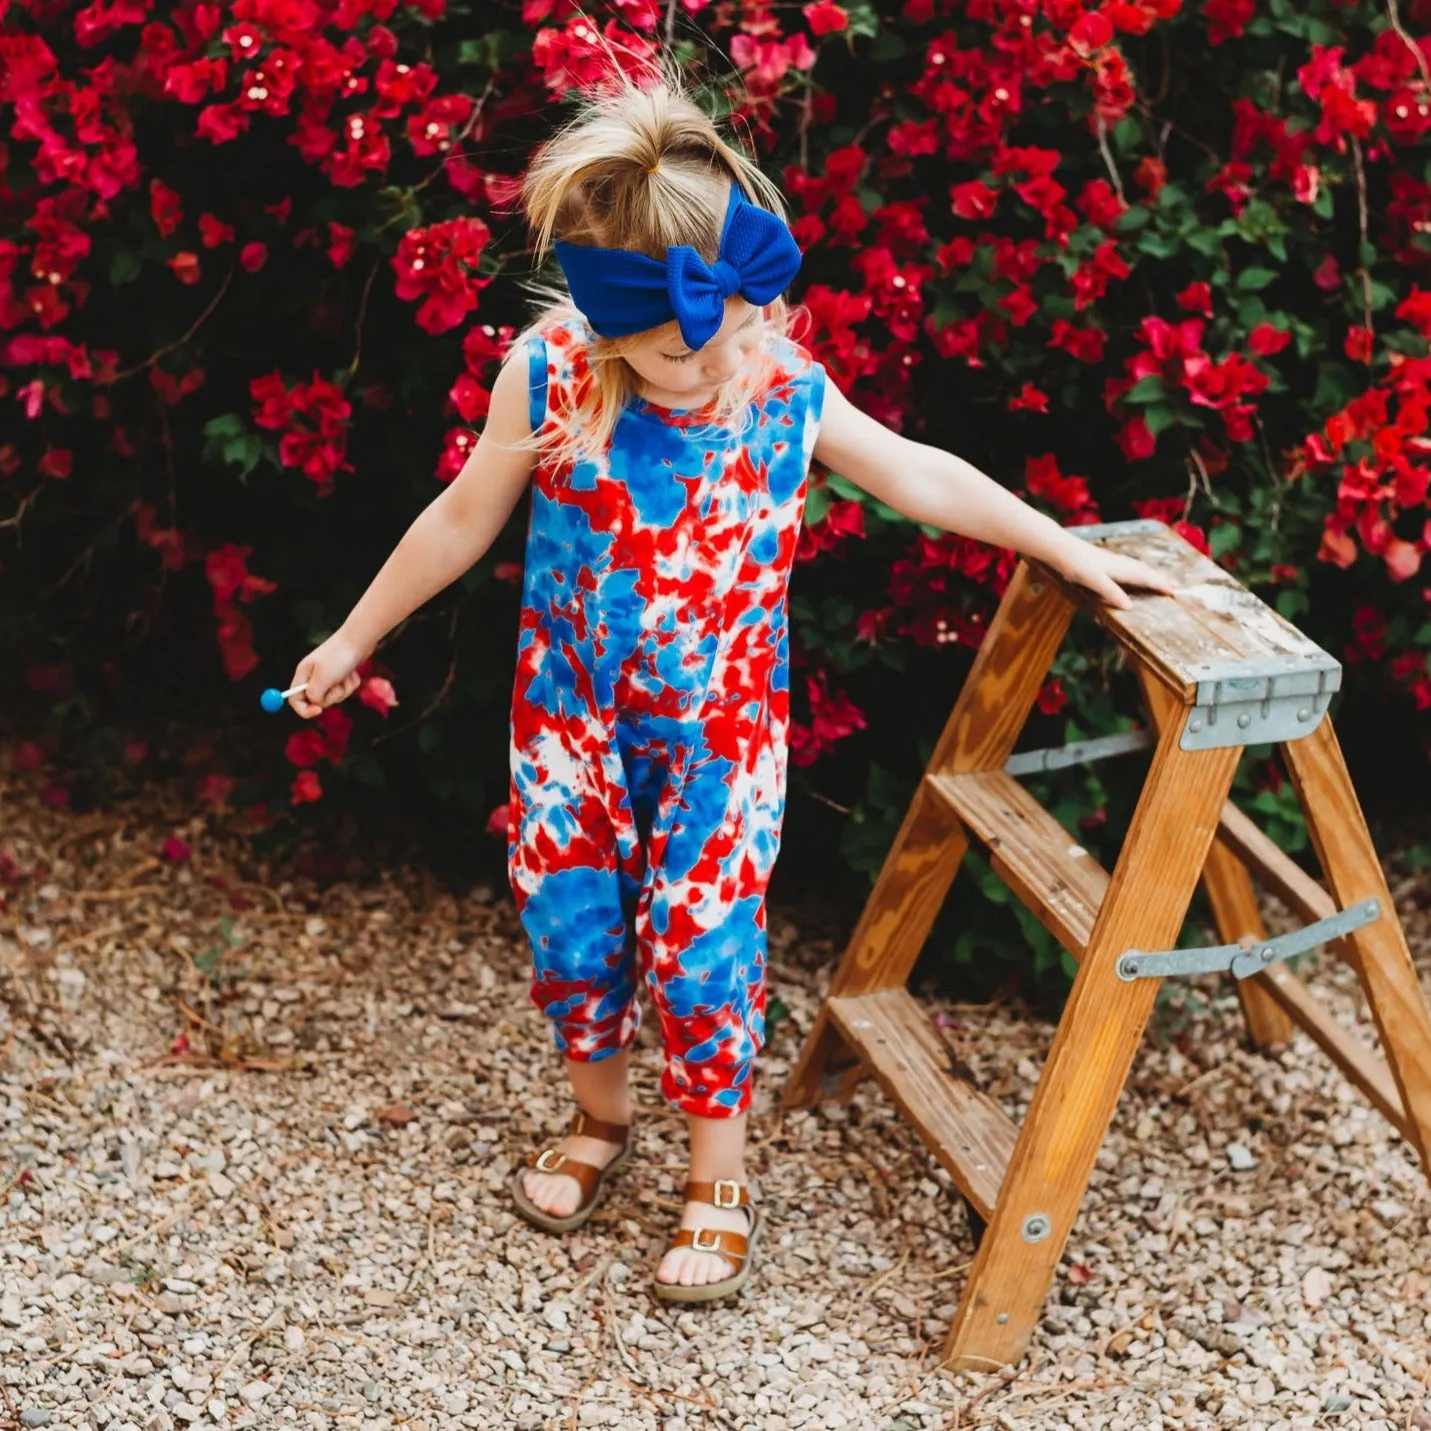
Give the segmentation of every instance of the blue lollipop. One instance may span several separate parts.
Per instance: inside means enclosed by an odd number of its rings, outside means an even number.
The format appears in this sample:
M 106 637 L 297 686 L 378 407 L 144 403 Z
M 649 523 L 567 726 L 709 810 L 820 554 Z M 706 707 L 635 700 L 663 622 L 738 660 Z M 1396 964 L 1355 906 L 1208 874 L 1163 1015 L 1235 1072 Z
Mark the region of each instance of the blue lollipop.
M 305 690 L 307 686 L 306 682 L 281 692 L 275 688 L 269 688 L 263 691 L 260 698 L 261 709 L 268 713 L 275 713 L 281 710 L 290 697 Z

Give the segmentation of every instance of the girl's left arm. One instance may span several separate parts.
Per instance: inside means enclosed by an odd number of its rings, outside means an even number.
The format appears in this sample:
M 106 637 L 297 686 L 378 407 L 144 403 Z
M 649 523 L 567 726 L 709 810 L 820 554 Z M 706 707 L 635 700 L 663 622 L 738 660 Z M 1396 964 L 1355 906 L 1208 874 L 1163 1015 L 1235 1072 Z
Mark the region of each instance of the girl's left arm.
M 1088 588 L 1117 608 L 1131 604 L 1122 584 L 1167 593 L 1173 589 L 1168 577 L 1138 560 L 1109 551 L 1077 537 L 1006 490 L 972 465 L 941 449 L 905 438 L 855 408 L 828 379 L 820 426 L 813 457 L 908 518 L 1015 551 L 1046 564 L 1070 581 Z

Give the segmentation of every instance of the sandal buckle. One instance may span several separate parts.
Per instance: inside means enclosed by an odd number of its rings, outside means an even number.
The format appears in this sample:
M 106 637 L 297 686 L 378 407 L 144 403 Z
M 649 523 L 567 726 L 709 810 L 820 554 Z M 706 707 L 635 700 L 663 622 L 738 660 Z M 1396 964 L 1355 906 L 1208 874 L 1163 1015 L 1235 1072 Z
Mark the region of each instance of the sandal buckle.
M 739 1185 L 737 1181 L 732 1179 L 716 1179 L 713 1185 L 713 1205 L 718 1208 L 725 1209 L 733 1209 L 739 1207 Z M 730 1191 L 730 1202 L 722 1201 L 722 1187 L 728 1187 Z
M 720 1252 L 720 1231 L 704 1228 L 698 1228 L 693 1232 L 692 1246 L 695 1250 L 709 1252 Z M 708 1243 L 701 1242 L 702 1236 L 708 1233 L 712 1236 L 712 1240 Z
M 535 1165 L 536 1169 L 545 1172 L 556 1172 L 566 1160 L 566 1155 L 554 1149 L 548 1149 L 543 1151 L 537 1159 Z M 548 1162 L 549 1158 L 556 1161 Z

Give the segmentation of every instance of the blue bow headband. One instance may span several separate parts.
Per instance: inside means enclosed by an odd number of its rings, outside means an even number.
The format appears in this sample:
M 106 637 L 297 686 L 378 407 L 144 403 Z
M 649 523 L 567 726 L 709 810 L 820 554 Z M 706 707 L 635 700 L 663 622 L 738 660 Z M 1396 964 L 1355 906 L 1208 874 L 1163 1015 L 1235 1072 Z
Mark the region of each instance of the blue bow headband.
M 724 301 L 737 293 L 756 306 L 767 304 L 784 291 L 799 270 L 802 254 L 789 228 L 778 215 L 750 203 L 734 180 L 715 264 L 707 265 L 696 249 L 688 245 L 669 246 L 665 262 L 628 250 L 556 243 L 554 248 L 575 305 L 597 335 L 615 338 L 645 331 L 675 320 L 687 345 L 696 351 L 712 338 L 724 322 Z

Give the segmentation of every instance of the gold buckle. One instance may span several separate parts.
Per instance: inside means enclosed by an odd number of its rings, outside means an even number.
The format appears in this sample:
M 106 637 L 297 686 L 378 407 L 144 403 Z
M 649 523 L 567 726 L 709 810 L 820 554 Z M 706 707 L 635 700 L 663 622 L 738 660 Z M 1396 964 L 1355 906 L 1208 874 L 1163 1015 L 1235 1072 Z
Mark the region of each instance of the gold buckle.
M 720 1252 L 720 1232 L 704 1228 L 697 1228 L 693 1235 L 692 1245 L 695 1250 L 711 1252 Z M 702 1235 L 710 1232 L 714 1240 L 706 1244 L 701 1241 Z
M 724 1209 L 734 1209 L 740 1205 L 739 1185 L 737 1181 L 728 1179 L 716 1179 L 713 1185 L 713 1206 Z M 721 1187 L 729 1187 L 731 1191 L 729 1202 L 722 1202 Z
M 536 1161 L 535 1168 L 544 1172 L 556 1172 L 566 1160 L 566 1156 L 554 1149 L 548 1149 L 543 1151 Z M 547 1163 L 548 1158 L 554 1158 L 555 1162 Z

